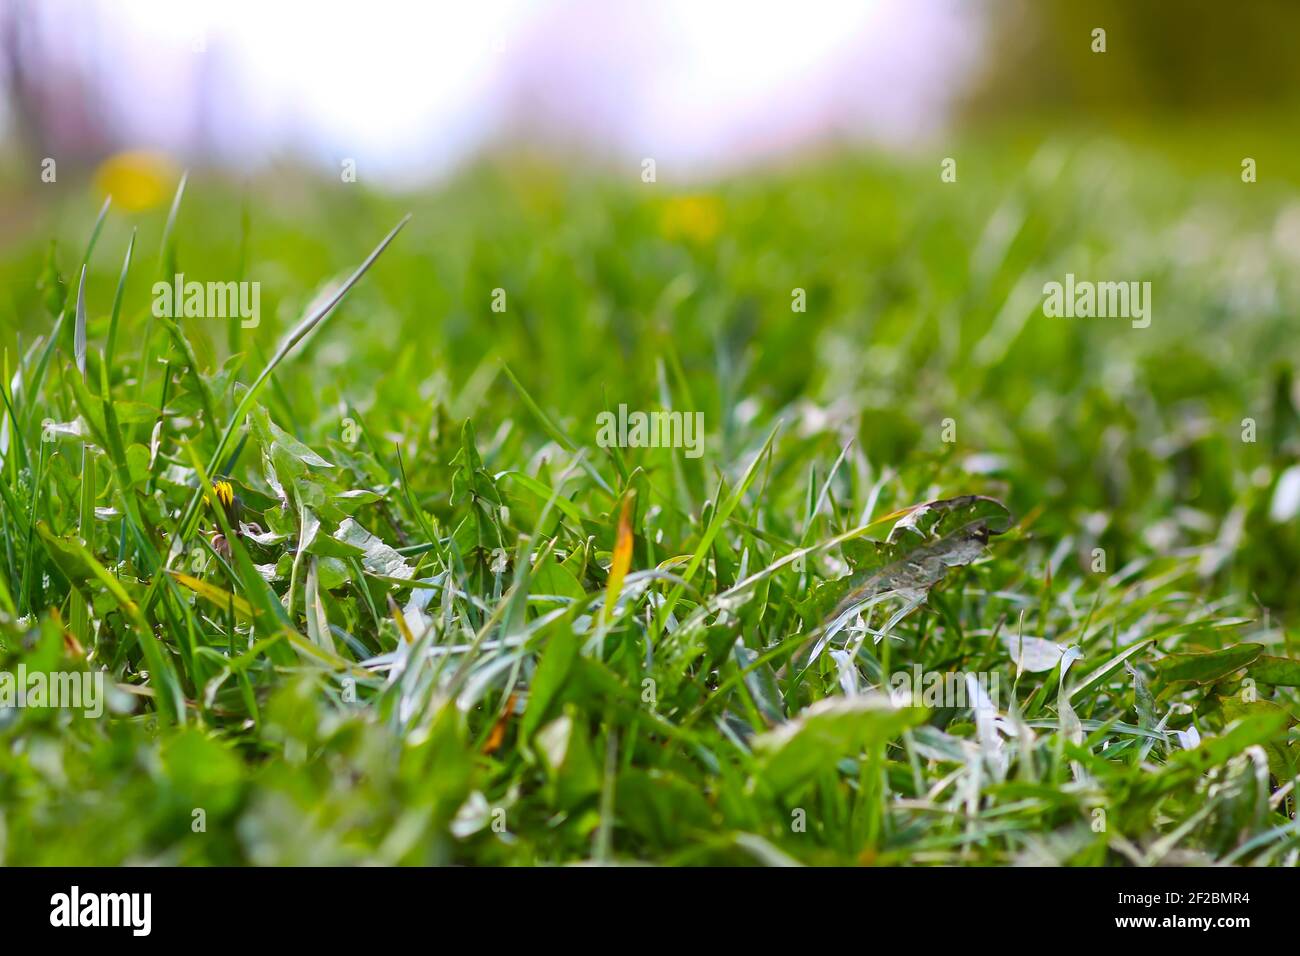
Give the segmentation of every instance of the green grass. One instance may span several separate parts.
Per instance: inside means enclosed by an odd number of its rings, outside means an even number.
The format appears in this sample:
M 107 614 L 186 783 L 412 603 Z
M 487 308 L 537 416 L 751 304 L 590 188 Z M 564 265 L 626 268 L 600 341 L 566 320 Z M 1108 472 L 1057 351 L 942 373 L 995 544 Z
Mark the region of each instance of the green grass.
M 1 255 L 6 437 L 0 476 L 0 671 L 105 671 L 112 695 L 105 717 L 40 707 L 0 711 L 0 863 L 377 863 L 952 864 L 1296 864 L 1300 844 L 1294 812 L 1300 655 L 1294 629 L 1300 531 L 1280 481 L 1300 460 L 1295 338 L 1297 194 L 1289 182 L 1240 183 L 1238 169 L 1099 141 L 959 152 L 959 183 L 940 183 L 937 162 L 832 158 L 688 189 L 538 160 L 485 163 L 434 193 L 392 198 L 290 172 L 245 189 L 196 173 L 177 208 L 125 215 L 75 187 L 47 202 Z M 1065 275 L 1153 282 L 1154 322 L 1044 317 L 1041 284 Z M 260 281 L 262 324 L 151 316 L 151 284 L 179 271 L 188 279 Z M 618 406 L 704 412 L 705 451 L 598 447 L 596 416 Z M 996 678 L 1001 714 L 987 721 L 967 706 L 896 707 L 884 696 L 894 675 L 915 671 Z M 408 210 L 414 217 L 331 313 L 325 306 Z M 243 509 L 227 517 L 210 488 L 229 479 Z M 1010 652 L 1020 638 L 1046 669 L 1019 670 Z

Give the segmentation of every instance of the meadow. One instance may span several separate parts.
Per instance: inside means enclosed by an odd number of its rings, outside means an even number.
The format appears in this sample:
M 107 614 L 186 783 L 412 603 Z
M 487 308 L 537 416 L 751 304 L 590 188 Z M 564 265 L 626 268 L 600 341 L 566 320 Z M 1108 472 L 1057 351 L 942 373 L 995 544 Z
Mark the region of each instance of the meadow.
M 939 158 L 831 153 L 702 183 L 532 154 L 486 158 L 435 189 L 400 195 L 286 167 L 242 185 L 197 169 L 183 182 L 150 168 L 115 170 L 112 204 L 86 183 L 13 194 L 1 259 L 4 428 L 0 429 L 0 671 L 104 675 L 105 714 L 49 705 L 0 708 L 0 864 L 560 864 L 586 861 L 678 865 L 1295 865 L 1300 667 L 1295 568 L 1300 552 L 1300 388 L 1295 384 L 1300 198 L 1286 175 L 1245 182 L 1232 143 L 1190 151 L 1079 136 L 968 145 L 945 183 Z M 1045 313 L 1045 283 L 1149 281 L 1145 319 Z M 155 282 L 180 290 L 193 283 L 257 283 L 258 318 L 156 308 Z M 644 416 L 675 411 L 704 426 L 697 449 L 600 438 L 621 405 Z

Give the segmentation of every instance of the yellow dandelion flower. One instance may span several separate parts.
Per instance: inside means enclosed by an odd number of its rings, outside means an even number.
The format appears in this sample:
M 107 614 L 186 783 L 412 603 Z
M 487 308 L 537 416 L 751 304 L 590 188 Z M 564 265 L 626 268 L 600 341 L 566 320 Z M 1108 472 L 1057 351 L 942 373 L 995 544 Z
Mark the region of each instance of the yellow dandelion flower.
M 667 201 L 662 209 L 660 217 L 660 232 L 666 238 L 672 240 L 685 240 L 702 244 L 713 241 L 721 230 L 723 219 L 722 204 L 716 196 L 700 194 L 675 197 Z
M 101 192 L 112 197 L 114 206 L 129 212 L 143 211 L 159 205 L 168 199 L 179 177 L 177 167 L 165 154 L 143 150 L 116 153 L 100 164 L 95 175 L 95 183 Z
M 217 498 L 226 509 L 230 508 L 234 500 L 234 494 L 233 487 L 230 482 L 222 480 L 218 480 L 213 482 L 213 488 Z

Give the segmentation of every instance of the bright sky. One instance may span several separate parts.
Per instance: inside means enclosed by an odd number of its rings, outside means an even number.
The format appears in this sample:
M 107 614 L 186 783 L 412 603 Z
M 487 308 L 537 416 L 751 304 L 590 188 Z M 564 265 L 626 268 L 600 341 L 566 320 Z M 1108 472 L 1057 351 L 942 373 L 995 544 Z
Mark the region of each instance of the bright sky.
M 440 171 L 507 130 L 583 139 L 607 150 L 703 168 L 769 154 L 827 135 L 901 140 L 933 130 L 974 49 L 972 21 L 957 0 L 464 0 L 453 2 L 402 0 L 226 0 L 43 0 L 36 7 L 67 58 L 88 69 L 109 102 L 114 126 L 139 144 L 182 148 L 204 129 L 204 148 L 235 164 L 253 164 L 289 144 L 323 164 L 351 156 L 366 166 L 419 176 Z

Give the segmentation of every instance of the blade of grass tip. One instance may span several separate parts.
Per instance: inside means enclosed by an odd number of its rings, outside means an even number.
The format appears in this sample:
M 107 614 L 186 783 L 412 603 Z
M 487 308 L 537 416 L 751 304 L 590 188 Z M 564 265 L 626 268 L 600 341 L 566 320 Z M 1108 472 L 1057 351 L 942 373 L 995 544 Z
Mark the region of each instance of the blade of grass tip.
M 572 452 L 578 449 L 570 437 L 553 421 L 522 385 L 509 366 L 503 365 L 503 369 L 528 409 L 538 421 L 549 436 L 568 451 Z M 616 497 L 613 490 L 590 462 L 583 459 L 583 468 L 603 492 L 612 498 Z
M 30 383 L 24 385 L 24 395 L 30 397 L 30 401 L 25 403 L 28 410 L 24 428 L 30 427 L 36 408 L 36 399 L 40 392 L 54 350 L 62 337 L 67 310 L 65 301 L 56 320 L 54 328 L 38 363 L 36 371 Z M 107 196 L 101 207 L 92 230 L 82 262 L 83 282 L 84 284 L 84 273 L 92 255 L 111 204 L 111 196 Z
M 403 492 L 412 516 L 421 528 L 425 536 L 426 541 L 436 546 L 436 537 L 423 512 L 412 494 L 403 459 L 400 443 L 395 442 L 394 444 Z
M 112 368 L 119 323 L 120 314 L 128 275 L 131 263 L 137 230 L 133 229 L 128 245 L 114 298 L 108 333 L 103 357 L 105 362 Z M 109 396 L 105 395 L 104 399 L 109 401 Z
M 377 246 L 328 301 L 302 320 L 283 341 L 271 359 L 243 396 L 212 457 L 210 469 L 219 462 L 234 432 L 252 407 L 261 388 L 274 371 L 300 341 L 328 316 L 369 269 L 386 248 L 411 219 L 409 212 Z
M 290 334 L 277 350 L 271 361 L 259 376 L 250 392 L 255 391 L 258 385 L 266 379 L 287 354 L 333 310 L 411 219 L 413 215 L 408 212 L 377 246 L 331 298 L 314 313 L 305 318 Z
M 83 264 L 80 275 L 75 312 L 74 341 L 74 357 L 78 371 L 84 380 L 86 376 L 87 324 L 87 315 L 85 301 L 85 287 L 87 272 L 87 266 Z
M 817 497 L 811 509 L 799 542 L 799 547 L 805 547 L 810 539 L 816 517 L 820 513 L 827 500 L 833 480 L 853 445 L 853 438 L 846 442 L 832 467 L 828 473 Z
M 81 310 L 84 297 L 85 280 L 89 262 L 92 256 L 112 201 L 111 196 L 107 196 L 101 207 L 92 230 L 81 265 L 81 272 L 78 291 L 77 308 Z M 84 311 L 79 311 L 76 316 L 77 320 L 74 335 L 74 354 L 78 355 L 78 368 L 84 377 L 85 333 L 85 318 Z M 32 397 L 35 398 L 35 390 Z
M 29 429 L 36 416 L 39 405 L 37 399 L 41 392 L 54 350 L 63 336 L 67 314 L 66 303 L 56 319 L 54 326 L 37 362 L 35 370 L 30 380 L 24 375 L 22 385 L 23 406 L 25 411 L 24 431 Z
M 189 170 L 185 169 L 182 173 L 172 202 L 161 239 L 158 255 L 160 270 L 166 265 L 166 260 L 170 242 L 188 180 Z
M 408 212 L 341 286 L 330 299 L 306 317 L 287 336 L 266 366 L 245 393 L 220 438 L 206 470 L 211 473 L 220 464 L 232 436 L 252 408 L 262 387 L 278 366 L 304 337 L 326 319 L 412 218 Z M 182 548 L 192 534 L 197 520 L 205 488 L 201 485 L 194 491 L 178 524 L 178 540 Z M 157 592 L 157 579 L 155 579 L 145 600 L 146 609 L 150 607 Z
M 68 313 L 68 304 L 65 300 L 61 307 L 53 329 L 36 365 L 36 371 L 30 382 L 23 382 L 23 397 L 31 399 L 25 402 L 27 410 L 27 418 L 23 428 L 29 427 L 36 410 L 36 400 L 45 381 L 45 373 L 49 368 L 49 362 L 64 333 L 64 322 Z M 95 249 L 95 243 L 99 241 L 100 230 L 104 228 L 104 220 L 108 215 L 108 208 L 113 202 L 112 196 L 108 196 L 95 219 L 95 225 L 90 234 L 90 242 L 86 242 L 86 254 L 82 259 L 82 275 L 78 293 L 78 300 L 82 298 L 82 291 L 86 285 L 86 268 Z M 82 325 L 82 342 L 85 343 L 85 325 Z M 85 344 L 81 350 L 85 355 Z
M 524 388 L 508 365 L 504 365 L 503 370 L 514 386 L 527 408 L 537 419 L 549 436 L 568 451 L 575 451 L 577 447 L 573 441 L 550 417 L 532 397 L 528 391 Z
M 157 273 L 158 279 L 165 279 L 170 266 L 174 263 L 174 252 L 169 256 L 168 251 L 171 246 L 171 238 L 188 181 L 189 170 L 185 169 L 181 176 L 171 204 L 159 247 Z M 151 343 L 154 330 L 154 317 L 151 310 L 146 322 L 145 336 L 142 343 L 139 370 L 137 377 L 137 399 L 143 396 L 147 382 L 151 355 Z
M 106 197 L 97 216 L 82 262 L 83 268 L 89 263 L 111 204 L 112 200 L 111 195 Z

